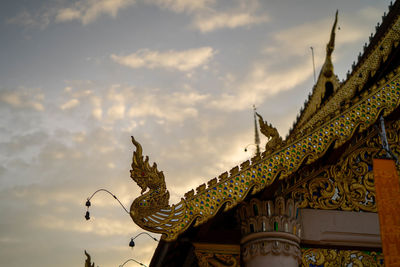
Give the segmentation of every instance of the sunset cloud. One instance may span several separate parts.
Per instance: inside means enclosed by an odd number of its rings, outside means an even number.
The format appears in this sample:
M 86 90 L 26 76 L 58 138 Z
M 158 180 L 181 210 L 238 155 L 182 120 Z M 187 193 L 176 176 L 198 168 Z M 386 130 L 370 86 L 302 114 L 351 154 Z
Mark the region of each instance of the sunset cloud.
M 122 56 L 114 54 L 110 55 L 112 60 L 117 63 L 132 68 L 146 68 L 150 69 L 159 68 L 163 68 L 172 70 L 187 71 L 197 68 L 208 63 L 212 58 L 216 52 L 212 47 L 202 47 L 200 48 L 192 49 L 181 51 L 170 50 L 165 52 L 154 51 L 147 49 L 143 49 L 126 56 Z
M 194 20 L 193 25 L 194 27 L 204 33 L 213 31 L 224 28 L 228 28 L 233 29 L 239 27 L 248 26 L 263 23 L 268 21 L 270 19 L 266 16 L 256 16 L 252 14 L 248 13 L 218 13 L 204 16 L 200 16 Z
M 52 11 L 48 9 L 44 8 L 42 8 L 38 11 L 34 12 L 29 12 L 26 10 L 24 10 L 19 13 L 13 17 L 7 19 L 6 22 L 9 24 L 13 24 L 25 27 L 26 28 L 40 29 L 42 30 L 46 28 L 49 24 L 51 22 L 52 16 Z
M 61 110 L 65 110 L 70 109 L 76 107 L 80 103 L 78 99 L 72 99 L 68 101 L 61 105 L 60 108 Z
M 128 114 L 131 117 L 136 118 L 152 116 L 164 120 L 172 122 L 181 122 L 188 118 L 192 118 L 198 116 L 198 108 L 195 106 L 199 103 L 202 103 L 209 98 L 209 96 L 195 92 L 176 92 L 172 94 L 158 94 L 156 91 L 151 93 L 147 93 L 139 97 L 137 102 L 129 109 Z
M 107 15 L 115 18 L 119 10 L 134 4 L 136 2 L 133 0 L 81 0 L 76 2 L 70 7 L 60 8 L 57 12 L 55 19 L 56 22 L 63 22 L 67 21 L 78 20 L 84 25 L 88 24 L 96 20 L 99 16 L 103 15 Z
M 33 109 L 39 111 L 44 111 L 44 106 L 42 102 L 45 96 L 36 89 L 35 90 L 24 88 L 20 88 L 13 91 L 6 91 L 0 92 L 0 101 L 10 105 L 15 108 L 26 108 Z
M 159 7 L 171 10 L 177 13 L 185 12 L 189 12 L 190 13 L 196 11 L 200 11 L 206 9 L 210 6 L 215 3 L 215 0 L 195 0 L 197 1 L 189 0 L 148 0 L 144 2 L 151 3 L 153 3 L 159 6 Z

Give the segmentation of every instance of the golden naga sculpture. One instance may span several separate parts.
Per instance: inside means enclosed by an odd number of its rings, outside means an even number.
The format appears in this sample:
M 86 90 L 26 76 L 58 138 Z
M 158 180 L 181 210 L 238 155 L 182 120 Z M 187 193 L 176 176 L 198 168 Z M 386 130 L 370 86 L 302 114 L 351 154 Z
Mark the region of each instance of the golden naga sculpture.
M 175 205 L 169 206 L 169 193 L 166 187 L 165 178 L 162 171 L 158 171 L 156 162 L 150 167 L 148 155 L 144 158 L 142 154 L 142 147 L 132 136 L 132 142 L 135 146 L 136 150 L 133 154 L 132 164 L 131 177 L 138 185 L 142 190 L 140 196 L 134 200 L 130 208 L 130 216 L 137 225 L 146 230 L 157 233 L 161 233 L 166 236 L 163 237 L 174 236 L 174 227 L 177 222 L 181 221 L 183 216 L 186 205 L 183 205 L 182 201 Z
M 260 132 L 268 138 L 270 138 L 266 145 L 266 149 L 264 153 L 269 154 L 284 145 L 284 143 L 276 128 L 264 121 L 261 115 L 257 113 L 256 114 L 259 118 Z
M 142 189 L 141 196 L 134 200 L 131 206 L 130 212 L 131 216 L 137 224 L 141 225 L 142 220 L 147 216 L 152 214 L 160 209 L 168 206 L 169 202 L 169 193 L 166 187 L 165 180 L 163 172 L 157 170 L 157 164 L 153 162 L 153 166 L 150 167 L 148 155 L 143 161 L 142 149 L 141 145 L 132 136 L 132 142 L 135 146 L 137 150 L 133 153 L 131 177 L 138 185 Z

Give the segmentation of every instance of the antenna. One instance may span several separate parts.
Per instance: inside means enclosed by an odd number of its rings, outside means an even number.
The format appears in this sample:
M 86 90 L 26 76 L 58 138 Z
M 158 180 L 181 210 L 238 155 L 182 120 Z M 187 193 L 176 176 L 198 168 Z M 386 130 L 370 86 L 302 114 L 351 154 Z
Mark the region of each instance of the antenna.
M 312 45 L 310 48 L 311 49 L 312 57 L 313 70 L 314 78 L 314 83 L 316 83 L 315 67 L 314 57 L 314 53 Z

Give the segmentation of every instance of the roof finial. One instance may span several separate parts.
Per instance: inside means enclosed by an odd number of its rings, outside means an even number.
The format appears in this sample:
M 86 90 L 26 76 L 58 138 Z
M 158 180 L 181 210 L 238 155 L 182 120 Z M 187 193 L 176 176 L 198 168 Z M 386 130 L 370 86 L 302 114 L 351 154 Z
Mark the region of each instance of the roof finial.
M 335 15 L 335 19 L 331 32 L 330 40 L 328 44 L 327 45 L 327 49 L 326 47 L 327 53 L 327 57 L 330 57 L 334 49 L 335 43 L 335 31 L 337 23 L 338 17 L 338 10 L 337 10 Z
M 260 153 L 260 140 L 258 130 L 256 115 L 256 107 L 257 106 L 253 105 L 254 115 L 254 119 L 255 133 L 255 137 L 256 151 L 256 155 L 259 155 Z

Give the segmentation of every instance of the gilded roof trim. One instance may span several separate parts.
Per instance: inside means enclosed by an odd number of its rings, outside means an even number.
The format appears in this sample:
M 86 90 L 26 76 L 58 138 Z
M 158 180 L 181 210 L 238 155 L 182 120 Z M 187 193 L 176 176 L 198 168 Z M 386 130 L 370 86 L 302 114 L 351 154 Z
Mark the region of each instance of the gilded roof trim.
M 370 89 L 371 93 L 363 95 L 359 101 L 340 114 L 326 122 L 310 133 L 290 143 L 279 151 L 262 158 L 256 157 L 252 159 L 252 164 L 248 161 L 242 163 L 240 167 L 235 167 L 228 173 L 222 174 L 218 180 L 215 178 L 208 182 L 208 187 L 204 184 L 199 186 L 195 195 L 193 190 L 187 193 L 178 204 L 166 207 L 142 220 L 135 220 L 132 208 L 137 200 L 146 201 L 146 194 L 135 200 L 131 208 L 131 216 L 138 225 L 149 231 L 163 234 L 163 239 L 167 241 L 174 240 L 192 225 L 197 226 L 204 223 L 213 217 L 223 206 L 225 211 L 230 209 L 240 203 L 250 193 L 257 193 L 273 183 L 277 178 L 282 179 L 297 171 L 303 163 L 309 164 L 321 157 L 333 143 L 337 147 L 349 140 L 355 132 L 360 132 L 374 124 L 380 114 L 387 115 L 400 105 L 400 75 L 396 74 L 388 81 L 378 87 L 374 86 Z M 154 192 L 150 193 L 154 199 Z

